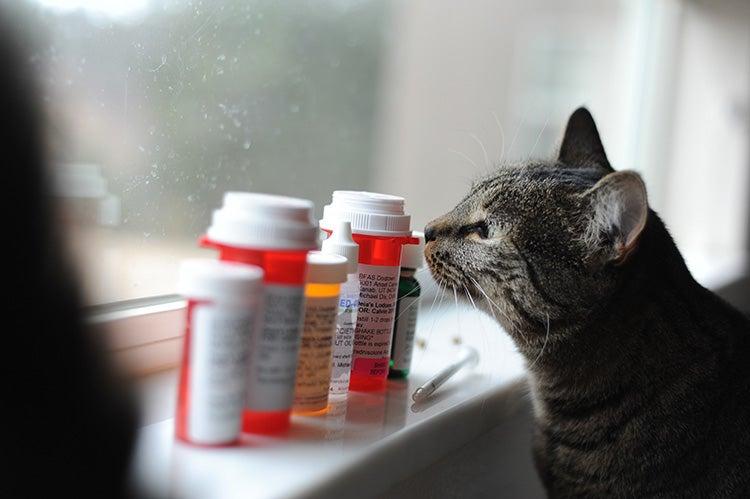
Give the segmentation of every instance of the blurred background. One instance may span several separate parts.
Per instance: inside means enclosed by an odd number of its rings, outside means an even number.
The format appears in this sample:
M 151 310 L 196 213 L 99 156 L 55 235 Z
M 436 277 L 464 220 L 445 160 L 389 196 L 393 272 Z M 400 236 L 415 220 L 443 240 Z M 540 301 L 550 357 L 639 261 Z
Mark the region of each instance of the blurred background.
M 744 278 L 749 245 L 750 131 L 750 3 L 745 0 L 526 0 L 414 0 L 407 2 L 376 0 L 14 0 L 2 0 L 33 47 L 31 61 L 41 75 L 61 218 L 85 280 L 88 304 L 100 305 L 175 293 L 176 266 L 181 258 L 201 252 L 195 246 L 225 190 L 254 190 L 313 199 L 319 216 L 333 189 L 365 189 L 404 195 L 416 229 L 447 210 L 463 197 L 473 179 L 503 162 L 552 155 L 568 115 L 579 105 L 587 105 L 597 120 L 611 163 L 618 169 L 636 169 L 646 178 L 651 205 L 662 215 L 698 279 L 738 300 L 748 300 Z

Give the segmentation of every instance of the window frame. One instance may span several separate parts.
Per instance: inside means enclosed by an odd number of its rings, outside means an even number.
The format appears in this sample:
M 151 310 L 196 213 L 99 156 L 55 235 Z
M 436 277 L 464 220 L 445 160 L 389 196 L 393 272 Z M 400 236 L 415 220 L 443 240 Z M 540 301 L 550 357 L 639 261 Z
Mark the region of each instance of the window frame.
M 106 350 L 113 357 L 116 364 L 127 374 L 133 376 L 145 375 L 174 368 L 179 365 L 182 349 L 184 330 L 184 319 L 187 302 L 177 295 L 165 295 L 149 298 L 94 306 L 85 310 L 87 324 L 95 329 L 101 329 Z

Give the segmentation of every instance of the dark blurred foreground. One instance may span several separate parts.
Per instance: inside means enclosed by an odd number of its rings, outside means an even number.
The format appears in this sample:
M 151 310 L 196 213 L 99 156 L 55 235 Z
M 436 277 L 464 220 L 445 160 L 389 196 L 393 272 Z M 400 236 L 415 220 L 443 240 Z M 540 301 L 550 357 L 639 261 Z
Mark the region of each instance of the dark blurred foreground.
M 53 222 L 53 207 L 48 191 L 47 167 L 42 136 L 42 119 L 33 76 L 27 68 L 24 43 L 0 11 L 0 107 L 5 125 L 0 136 L 0 149 L 3 155 L 4 244 L 7 257 L 4 274 L 10 321 L 4 329 L 2 407 L 6 417 L 1 445 L 3 466 L 0 476 L 0 497 L 84 497 L 111 498 L 130 496 L 127 486 L 127 471 L 135 423 L 134 411 L 123 388 L 115 384 L 109 368 L 83 323 L 79 290 L 69 266 L 58 229 Z

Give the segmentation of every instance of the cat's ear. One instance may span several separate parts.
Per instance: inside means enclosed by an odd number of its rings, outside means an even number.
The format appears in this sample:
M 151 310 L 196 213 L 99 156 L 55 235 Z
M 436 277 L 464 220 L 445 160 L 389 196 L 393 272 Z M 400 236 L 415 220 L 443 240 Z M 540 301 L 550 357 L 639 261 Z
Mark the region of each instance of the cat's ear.
M 612 261 L 623 262 L 637 245 L 639 238 L 646 224 L 648 213 L 648 205 L 646 189 L 641 177 L 634 171 L 622 171 L 611 173 L 605 176 L 583 195 L 589 213 L 584 240 L 593 251 L 605 255 L 606 259 Z
M 591 113 L 584 107 L 580 107 L 573 112 L 568 121 L 558 155 L 558 161 L 570 167 L 584 167 L 597 166 L 609 171 L 613 170 L 608 160 L 595 123 Z

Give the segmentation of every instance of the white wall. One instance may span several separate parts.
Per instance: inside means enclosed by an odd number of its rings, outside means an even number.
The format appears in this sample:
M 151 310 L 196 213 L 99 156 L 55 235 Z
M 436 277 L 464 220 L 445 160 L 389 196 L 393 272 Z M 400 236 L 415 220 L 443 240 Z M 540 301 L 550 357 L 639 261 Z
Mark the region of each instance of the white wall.
M 571 1 L 532 0 L 524 3 L 500 0 L 417 0 L 393 3 L 395 23 L 384 81 L 380 121 L 379 153 L 370 183 L 378 190 L 406 195 L 416 229 L 452 207 L 466 192 L 471 180 L 502 160 L 550 156 L 569 113 L 580 104 L 588 105 L 596 118 L 611 162 L 617 169 L 635 169 L 645 174 L 651 205 L 662 214 L 697 272 L 703 276 L 717 261 L 741 258 L 747 241 L 748 153 L 748 94 L 750 90 L 750 3 L 744 0 L 704 1 L 671 0 Z
M 379 190 L 405 195 L 417 228 L 452 207 L 467 191 L 470 181 L 501 161 L 551 156 L 568 115 L 579 105 L 586 105 L 594 112 L 612 161 L 623 168 L 634 168 L 632 125 L 639 118 L 634 81 L 642 79 L 640 34 L 643 6 L 651 2 L 580 0 L 561 2 L 537 0 L 522 3 L 506 0 L 473 0 L 458 2 L 447 0 L 418 0 L 394 3 L 395 23 L 384 81 L 377 165 L 371 183 Z
M 747 252 L 748 231 L 748 196 L 750 160 L 748 115 L 750 108 L 750 2 L 739 0 L 717 2 L 705 0 L 685 2 L 677 57 L 677 75 L 674 93 L 674 113 L 669 140 L 668 168 L 665 174 L 666 198 L 662 212 L 678 244 L 695 265 L 715 265 L 717 261 L 741 259 Z

